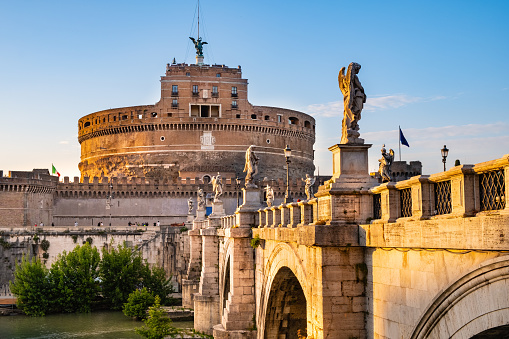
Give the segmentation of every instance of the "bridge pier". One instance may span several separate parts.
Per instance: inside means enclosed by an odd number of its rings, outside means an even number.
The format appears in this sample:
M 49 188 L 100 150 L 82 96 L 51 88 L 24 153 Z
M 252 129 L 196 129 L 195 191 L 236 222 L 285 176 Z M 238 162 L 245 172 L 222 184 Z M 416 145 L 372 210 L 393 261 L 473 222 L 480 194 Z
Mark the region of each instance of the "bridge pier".
M 226 287 L 221 291 L 221 323 L 214 327 L 214 338 L 228 338 L 233 339 L 256 338 L 255 321 L 255 311 L 254 260 L 254 251 L 250 244 L 251 234 L 251 229 L 246 227 L 224 229 L 220 230 L 220 235 L 223 235 L 223 243 L 227 245 L 227 253 L 222 253 L 223 262 L 220 265 L 221 272 L 220 285 Z
M 213 211 L 207 221 L 207 228 L 200 230 L 202 242 L 202 258 L 201 273 L 198 293 L 194 294 L 194 308 L 195 312 L 194 327 L 197 331 L 212 334 L 213 330 L 212 327 L 220 322 L 219 293 L 219 239 L 217 233 L 217 228 L 221 226 L 221 218 L 225 215 L 222 202 L 213 203 Z
M 200 278 L 202 254 L 202 239 L 200 235 L 200 229 L 204 221 L 202 220 L 195 220 L 193 223 L 193 229 L 188 231 L 190 247 L 190 256 L 186 279 L 182 279 L 182 306 L 188 308 L 194 308 L 194 299 L 193 295 L 198 292 L 198 287 L 200 282 Z

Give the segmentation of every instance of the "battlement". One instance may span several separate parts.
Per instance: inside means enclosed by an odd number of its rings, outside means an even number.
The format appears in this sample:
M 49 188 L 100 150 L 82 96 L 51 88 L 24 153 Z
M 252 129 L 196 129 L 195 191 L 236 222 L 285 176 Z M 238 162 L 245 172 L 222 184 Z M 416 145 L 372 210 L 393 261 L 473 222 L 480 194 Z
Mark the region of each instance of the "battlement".
M 0 192 L 21 192 L 44 193 L 52 193 L 56 188 L 58 180 L 58 177 L 50 175 L 48 169 L 35 169 L 32 171 L 9 171 L 7 176 L 0 176 Z
M 118 177 L 114 177 L 110 178 L 106 177 L 84 177 L 83 183 L 79 181 L 79 177 L 75 177 L 73 182 L 66 176 L 63 181 L 58 183 L 56 190 L 57 197 L 85 197 L 106 198 L 111 191 L 118 198 L 141 197 L 139 196 L 154 197 L 165 196 L 169 197 L 174 196 L 195 196 L 200 188 L 207 192 L 213 192 L 212 185 L 210 182 L 204 182 L 200 177 L 190 178 L 179 178 L 175 181 L 141 177 L 136 178 Z M 286 191 L 286 182 L 281 178 L 274 180 L 264 180 L 257 182 L 261 191 L 268 185 L 272 186 L 276 198 L 282 198 Z M 234 196 L 239 193 L 244 183 L 237 187 L 235 177 L 223 178 L 223 194 L 226 196 Z M 301 179 L 290 180 L 290 189 L 293 194 L 300 198 L 305 196 L 304 191 L 304 183 Z
M 166 76 L 177 76 L 181 75 L 186 76 L 205 76 L 222 77 L 235 78 L 239 79 L 242 77 L 241 66 L 239 66 L 236 68 L 230 68 L 225 65 L 220 65 L 216 64 L 212 65 L 202 65 L 179 63 L 173 64 L 167 64 L 166 71 Z

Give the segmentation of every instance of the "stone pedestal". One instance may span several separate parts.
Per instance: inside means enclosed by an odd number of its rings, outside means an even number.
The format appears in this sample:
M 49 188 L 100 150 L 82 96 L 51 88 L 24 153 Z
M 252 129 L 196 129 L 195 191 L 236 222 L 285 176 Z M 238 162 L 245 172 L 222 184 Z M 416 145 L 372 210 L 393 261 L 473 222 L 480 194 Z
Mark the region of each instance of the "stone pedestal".
M 223 202 L 220 200 L 214 200 L 216 201 L 212 202 L 212 212 L 209 216 L 209 218 L 218 218 L 222 217 L 226 215 L 225 212 Z
M 194 215 L 190 214 L 189 215 L 188 213 L 186 222 L 188 223 L 192 223 L 194 219 Z
M 255 212 L 262 208 L 260 192 L 257 188 L 242 188 L 243 196 L 243 204 L 239 207 L 235 213 L 236 215 L 236 225 L 239 225 L 239 227 L 254 227 L 255 217 L 254 219 Z
M 196 63 L 198 66 L 202 66 L 204 63 L 204 56 L 202 55 L 197 55 L 196 58 Z
M 369 175 L 368 162 L 368 150 L 372 144 L 338 144 L 328 148 L 333 153 L 333 174 L 332 178 L 324 183 L 315 195 L 317 199 L 317 211 L 313 214 L 314 222 L 318 224 L 322 224 L 363 223 L 372 213 L 372 197 L 369 193 L 369 189 L 378 185 L 378 181 Z
M 371 183 L 371 187 L 375 184 L 375 180 L 369 176 L 368 161 L 368 149 L 373 145 L 369 144 L 337 144 L 328 148 L 332 152 L 333 158 L 333 175 L 330 181 L 337 187 L 358 189 L 361 187 L 365 187 L 365 184 Z
M 200 209 L 199 207 L 196 211 L 196 216 L 195 220 L 201 221 L 199 220 L 205 220 L 206 211 L 205 208 Z

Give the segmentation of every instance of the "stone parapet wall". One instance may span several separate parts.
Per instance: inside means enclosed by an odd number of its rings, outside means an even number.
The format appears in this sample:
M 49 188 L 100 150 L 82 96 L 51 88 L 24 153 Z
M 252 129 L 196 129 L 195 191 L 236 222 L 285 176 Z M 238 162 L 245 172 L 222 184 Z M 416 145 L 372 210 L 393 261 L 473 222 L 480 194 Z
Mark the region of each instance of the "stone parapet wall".
M 509 192 L 509 154 L 499 159 L 474 165 L 462 165 L 451 168 L 447 171 L 431 175 L 424 175 L 415 177 L 396 183 L 386 183 L 371 189 L 371 192 L 379 202 L 371 201 L 373 207 L 372 216 L 375 222 L 394 222 L 401 218 L 405 220 L 417 220 L 439 218 L 447 218 L 457 216 L 471 216 L 498 213 L 509 213 L 509 206 L 506 202 Z

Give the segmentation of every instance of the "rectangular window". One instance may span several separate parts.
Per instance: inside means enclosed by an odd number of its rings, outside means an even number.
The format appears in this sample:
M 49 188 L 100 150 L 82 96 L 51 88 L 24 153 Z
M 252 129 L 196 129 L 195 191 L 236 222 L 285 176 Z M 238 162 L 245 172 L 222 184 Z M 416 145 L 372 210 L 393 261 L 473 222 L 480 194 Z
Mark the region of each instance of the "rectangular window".
M 193 96 L 197 96 L 199 92 L 198 87 L 198 85 L 193 85 L 192 88 L 192 92 Z
M 282 122 L 282 115 L 277 115 L 277 122 L 280 123 Z
M 238 95 L 237 91 L 237 87 L 233 86 L 231 92 L 231 96 L 233 97 L 237 97 Z
M 221 77 L 221 75 L 222 74 L 218 73 L 217 72 L 216 77 Z
M 178 99 L 173 99 L 172 103 L 172 107 L 174 108 L 177 108 L 178 106 Z
M 172 85 L 172 96 L 177 96 L 178 94 L 178 85 Z
M 212 89 L 212 97 L 218 97 L 218 86 L 213 86 Z
M 237 101 L 236 100 L 232 100 L 232 109 L 234 109 L 238 108 Z

